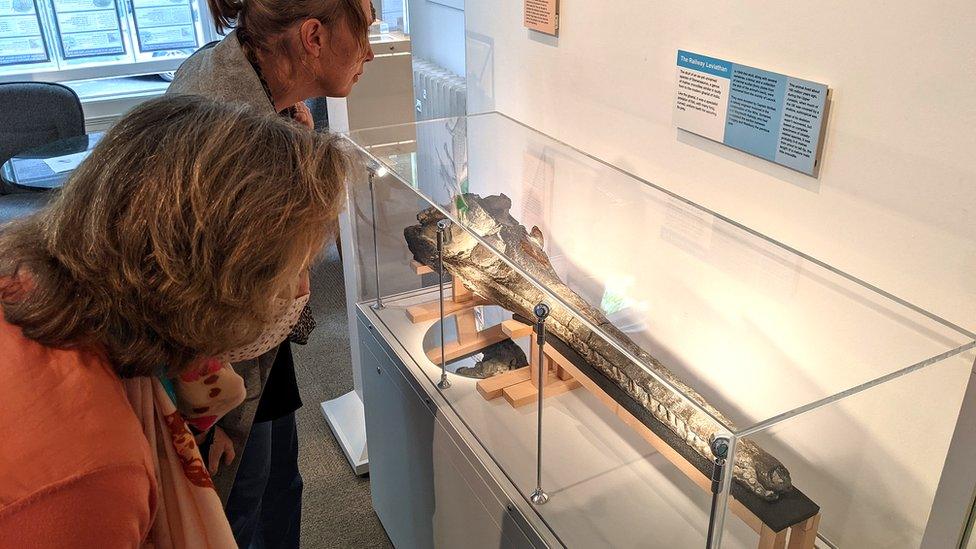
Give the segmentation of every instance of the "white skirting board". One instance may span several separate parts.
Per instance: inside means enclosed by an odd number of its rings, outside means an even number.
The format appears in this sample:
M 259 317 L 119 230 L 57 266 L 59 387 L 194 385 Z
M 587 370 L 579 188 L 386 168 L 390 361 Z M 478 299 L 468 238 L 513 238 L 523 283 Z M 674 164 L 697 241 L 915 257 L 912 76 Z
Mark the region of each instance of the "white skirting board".
M 367 474 L 369 468 L 366 439 L 364 409 L 362 401 L 356 391 L 351 391 L 337 398 L 321 403 L 323 414 L 356 475 L 361 476 Z

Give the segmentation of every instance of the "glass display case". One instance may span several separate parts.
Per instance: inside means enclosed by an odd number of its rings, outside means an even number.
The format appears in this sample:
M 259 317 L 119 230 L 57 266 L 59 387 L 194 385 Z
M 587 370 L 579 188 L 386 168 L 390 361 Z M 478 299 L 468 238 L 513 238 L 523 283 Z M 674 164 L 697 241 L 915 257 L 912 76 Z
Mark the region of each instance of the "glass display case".
M 971 467 L 955 467 L 954 455 L 974 437 L 956 426 L 961 414 L 972 409 L 971 373 L 974 365 L 974 334 L 851 275 L 496 113 L 427 121 L 408 127 L 416 139 L 390 143 L 388 129 L 358 131 L 348 135 L 365 166 L 350 181 L 349 200 L 359 301 L 386 330 L 440 395 L 559 542 L 569 547 L 915 547 L 962 535 L 976 481 Z M 947 524 L 941 507 L 959 511 L 960 525 Z

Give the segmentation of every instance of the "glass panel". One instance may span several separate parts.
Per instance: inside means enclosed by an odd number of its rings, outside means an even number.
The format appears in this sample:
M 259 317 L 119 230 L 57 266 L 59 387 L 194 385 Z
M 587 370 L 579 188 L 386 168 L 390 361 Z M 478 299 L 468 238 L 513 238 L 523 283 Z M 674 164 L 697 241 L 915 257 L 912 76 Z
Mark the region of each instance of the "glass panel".
M 450 350 L 447 401 L 527 499 L 535 488 L 535 411 L 530 402 L 515 407 L 519 392 L 486 400 L 491 388 L 460 374 L 486 369 L 500 351 L 465 347 L 465 337 L 510 335 L 525 356 L 530 336 L 505 323 L 533 320 L 533 306 L 543 302 L 552 309 L 546 323 L 558 355 L 580 359 L 564 369 L 583 387 L 552 395 L 543 408 L 543 486 L 555 499 L 537 510 L 564 542 L 597 545 L 653 527 L 674 536 L 673 546 L 701 546 L 708 530 L 712 436 L 725 432 L 736 436 L 736 453 L 730 458 L 732 499 L 721 531 L 724 547 L 755 546 L 759 535 L 772 535 L 800 517 L 805 520 L 831 505 L 839 522 L 850 514 L 851 502 L 836 501 L 844 496 L 867 502 L 862 519 L 883 525 L 886 509 L 897 508 L 899 495 L 876 489 L 869 497 L 854 472 L 864 469 L 855 445 L 886 450 L 913 417 L 931 418 L 932 431 L 912 423 L 910 451 L 878 484 L 902 482 L 903 463 L 922 460 L 927 482 L 903 487 L 928 489 L 942 468 L 973 358 L 973 335 L 825 264 L 494 113 L 354 132 L 352 136 L 374 171 L 384 172 L 378 235 L 381 253 L 380 286 L 386 307 L 377 314 L 435 385 L 440 379 L 440 346 Z M 434 221 L 448 219 L 445 267 L 476 294 L 464 305 L 449 291 L 448 318 L 440 319 L 436 285 L 410 259 L 435 268 Z M 947 398 L 920 414 L 909 395 L 896 392 L 937 371 Z M 885 391 L 896 391 L 881 407 L 835 413 Z M 922 513 L 914 507 L 902 522 L 916 529 Z M 838 526 L 836 531 L 859 542 L 858 529 Z M 838 478 L 856 488 L 837 496 Z M 427 307 L 422 323 L 410 308 Z M 520 354 L 508 344 L 507 358 Z M 393 139 L 409 133 L 417 140 Z
M 462 225 L 449 225 L 441 232 L 445 266 L 443 316 L 438 283 L 437 220 L 444 217 L 410 188 L 390 176 L 373 178 L 380 256 L 379 283 L 383 306 L 374 313 L 412 358 L 428 382 L 433 385 L 528 502 L 537 488 L 538 414 L 532 374 L 545 362 L 544 384 L 550 397 L 544 401 L 542 487 L 551 499 L 533 508 L 563 542 L 571 546 L 642 547 L 651 539 L 669 540 L 670 546 L 703 546 L 708 525 L 711 497 L 708 488 L 709 461 L 667 431 L 662 422 L 634 403 L 623 409 L 615 399 L 625 400 L 625 392 L 581 356 L 588 348 L 590 359 L 609 348 L 598 336 L 589 337 L 575 324 L 574 312 L 551 300 L 536 286 L 475 241 Z M 682 418 L 696 413 L 696 432 L 714 432 L 722 429 L 675 395 L 668 396 L 661 386 L 649 398 L 672 403 L 672 421 L 686 425 L 693 423 Z M 538 303 L 548 303 L 546 358 L 541 362 L 530 330 L 524 320 Z M 505 295 L 496 290 L 495 281 L 477 276 L 479 270 L 504 278 L 512 293 Z M 622 356 L 616 367 L 633 375 Z M 443 357 L 449 387 L 441 386 Z M 681 448 L 684 456 L 675 452 L 662 438 Z
M 388 298 L 432 286 L 436 282 L 430 273 L 419 274 L 404 240 L 403 233 L 404 228 L 416 222 L 416 213 L 426 207 L 426 202 L 410 189 L 405 187 L 391 175 L 373 172 L 371 185 L 369 169 L 355 172 L 356 178 L 349 185 L 349 207 L 346 215 L 351 215 L 355 233 L 353 238 L 357 245 L 355 252 L 361 301 L 375 301 L 377 294 L 377 283 L 385 307 Z M 400 307 L 391 301 L 389 306 L 395 308 Z
M 400 178 L 549 291 L 561 303 L 584 311 L 580 299 L 593 307 L 582 315 L 588 325 L 644 365 L 645 370 L 661 375 L 652 355 L 686 386 L 681 392 L 700 394 L 728 424 L 744 429 L 807 407 L 917 364 L 924 364 L 964 350 L 974 338 L 945 322 L 901 302 L 849 276 L 534 131 L 497 113 L 417 123 L 417 150 L 409 153 L 377 156 Z M 483 218 L 469 213 L 469 201 L 503 194 L 511 200 L 510 214 L 543 241 L 556 275 L 565 286 L 554 287 L 541 277 L 534 257 L 484 231 Z M 369 130 L 352 134 L 354 141 L 368 140 Z
M 711 496 L 709 485 L 711 462 L 678 441 L 665 425 L 637 407 L 622 404 L 631 400 L 565 345 L 551 337 L 546 352 L 547 367 L 542 416 L 542 486 L 550 501 L 534 508 L 568 547 L 705 547 L 710 515 Z M 512 412 L 506 402 L 499 409 L 515 416 L 503 424 L 507 427 L 517 419 L 530 424 L 537 420 L 536 399 Z M 528 450 L 525 459 L 532 463 L 536 456 L 533 450 L 535 430 L 530 427 L 518 444 Z M 535 486 L 535 471 L 530 468 L 521 483 L 530 496 Z M 705 430 L 720 431 L 720 426 L 712 424 Z
M 818 535 L 833 547 L 957 547 L 964 528 L 976 481 L 970 459 L 958 471 L 948 468 L 948 456 L 974 444 L 969 428 L 956 428 L 960 416 L 972 416 L 976 395 L 970 386 L 975 353 L 969 351 L 749 435 L 744 440 L 771 453 L 788 469 L 794 491 L 777 504 L 808 500 L 820 508 Z M 789 536 L 811 536 L 802 523 L 790 529 Z M 959 516 L 957 523 L 945 527 L 942 509 Z M 770 515 L 775 517 L 776 504 L 770 506 Z
M 373 29 L 376 34 L 395 32 L 409 33 L 407 26 L 407 11 L 406 0 L 373 0 L 373 6 L 376 11 L 377 23 Z

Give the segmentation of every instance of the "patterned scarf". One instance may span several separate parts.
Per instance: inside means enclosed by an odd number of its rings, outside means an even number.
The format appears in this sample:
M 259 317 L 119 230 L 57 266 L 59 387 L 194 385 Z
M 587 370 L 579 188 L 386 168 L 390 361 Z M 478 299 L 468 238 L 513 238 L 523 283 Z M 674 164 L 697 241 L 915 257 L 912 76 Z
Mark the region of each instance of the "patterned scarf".
M 200 453 L 199 447 L 187 424 L 209 428 L 225 413 L 240 403 L 244 397 L 243 380 L 227 365 L 215 360 L 209 360 L 172 380 L 159 377 L 142 377 L 123 380 L 128 398 L 152 450 L 158 489 L 157 511 L 149 537 L 144 541 L 144 547 L 167 549 L 199 548 L 204 549 L 222 549 L 237 546 L 214 485 Z M 176 402 L 190 407 L 188 419 L 177 409 Z

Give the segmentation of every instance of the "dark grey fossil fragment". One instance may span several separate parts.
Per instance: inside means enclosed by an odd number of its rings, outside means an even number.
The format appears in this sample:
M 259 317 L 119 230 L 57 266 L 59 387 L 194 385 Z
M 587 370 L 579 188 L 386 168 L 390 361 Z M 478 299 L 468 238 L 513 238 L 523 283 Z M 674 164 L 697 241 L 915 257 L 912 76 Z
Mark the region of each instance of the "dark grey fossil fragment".
M 473 367 L 459 367 L 454 373 L 467 377 L 479 379 L 487 378 L 516 369 L 528 366 L 526 355 L 518 345 L 510 339 L 507 339 L 484 348 Z
M 723 429 L 712 419 L 668 388 L 583 324 L 569 310 L 555 303 L 492 252 L 456 224 L 449 227 L 444 249 L 444 267 L 477 295 L 525 318 L 532 318 L 532 309 L 539 302 L 548 301 L 553 310 L 547 321 L 547 329 L 620 387 L 697 452 L 708 459 L 712 458 L 709 446 L 710 436 Z M 458 201 L 463 207 L 464 224 L 578 312 L 583 317 L 609 335 L 623 348 L 709 413 L 731 427 L 732 423 L 700 395 L 681 381 L 659 361 L 635 344 L 597 309 L 586 302 L 559 279 L 542 247 L 542 233 L 535 227 L 531 233 L 510 215 L 511 200 L 503 194 L 484 197 L 474 194 L 464 194 Z M 792 488 L 789 472 L 779 461 L 750 440 L 741 440 L 737 446 L 733 470 L 734 480 L 767 501 L 774 501 Z M 444 216 L 433 207 L 417 213 L 418 224 L 405 228 L 404 233 L 409 249 L 418 261 L 437 270 L 436 222 Z

